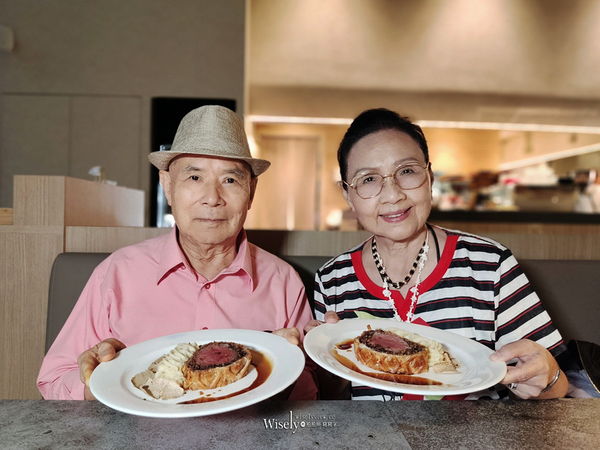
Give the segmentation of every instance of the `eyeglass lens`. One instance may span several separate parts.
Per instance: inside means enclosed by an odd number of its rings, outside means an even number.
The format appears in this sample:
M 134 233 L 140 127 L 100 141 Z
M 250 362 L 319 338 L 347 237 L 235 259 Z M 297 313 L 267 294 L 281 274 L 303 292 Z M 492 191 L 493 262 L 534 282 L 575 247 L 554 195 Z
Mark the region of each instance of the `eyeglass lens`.
M 382 190 L 385 178 L 393 177 L 397 185 L 402 189 L 408 190 L 420 187 L 425 181 L 427 174 L 427 169 L 417 165 L 405 165 L 397 168 L 395 172 L 391 175 L 385 176 L 376 173 L 366 174 L 356 178 L 353 184 L 358 195 L 363 198 L 371 198 L 378 195 Z

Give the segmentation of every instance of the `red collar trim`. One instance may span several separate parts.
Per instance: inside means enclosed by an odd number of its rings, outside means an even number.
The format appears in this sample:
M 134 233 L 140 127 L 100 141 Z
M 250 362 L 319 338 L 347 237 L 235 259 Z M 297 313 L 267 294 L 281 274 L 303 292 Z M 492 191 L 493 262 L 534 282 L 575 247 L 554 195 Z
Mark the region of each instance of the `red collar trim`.
M 449 234 L 446 238 L 446 242 L 439 261 L 431 274 L 424 280 L 420 283 L 419 290 L 421 294 L 429 290 L 439 282 L 449 267 L 456 248 L 456 244 L 459 236 L 455 234 Z M 351 254 L 351 260 L 358 279 L 372 296 L 388 301 L 387 297 L 383 296 L 383 288 L 372 281 L 368 276 L 362 262 L 362 250 L 367 241 L 363 245 Z M 401 318 L 405 319 L 407 314 L 410 303 L 401 295 L 399 291 L 394 290 L 392 293 L 392 299 Z M 410 293 L 409 297 L 413 296 Z

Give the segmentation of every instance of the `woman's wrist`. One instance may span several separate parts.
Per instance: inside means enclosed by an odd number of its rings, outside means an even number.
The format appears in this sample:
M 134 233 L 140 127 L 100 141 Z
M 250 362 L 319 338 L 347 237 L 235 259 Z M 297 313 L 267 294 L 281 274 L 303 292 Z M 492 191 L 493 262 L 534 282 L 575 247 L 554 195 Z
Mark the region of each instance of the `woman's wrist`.
M 561 374 L 561 370 L 562 369 L 558 368 L 555 374 L 546 387 L 542 389 L 540 393 L 544 393 L 550 391 L 557 382 L 559 379 Z
M 558 368 L 556 372 L 549 381 L 547 385 L 538 395 L 537 399 L 546 399 L 561 398 L 567 395 L 569 383 L 565 374 Z

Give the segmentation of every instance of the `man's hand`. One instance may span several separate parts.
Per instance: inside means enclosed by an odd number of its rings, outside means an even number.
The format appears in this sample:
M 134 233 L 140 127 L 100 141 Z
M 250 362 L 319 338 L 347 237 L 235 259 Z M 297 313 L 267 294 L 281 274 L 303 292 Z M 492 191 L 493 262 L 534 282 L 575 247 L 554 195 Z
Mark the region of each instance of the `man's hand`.
M 115 358 L 116 354 L 121 350 L 126 347 L 123 343 L 113 337 L 100 342 L 91 348 L 83 352 L 77 359 L 80 372 L 80 380 L 85 384 L 84 397 L 87 400 L 94 400 L 95 398 L 89 388 L 89 380 L 93 371 L 99 364 L 101 362 L 109 361 Z
M 500 383 L 507 385 L 515 395 L 524 399 L 533 398 L 557 398 L 566 395 L 568 385 L 565 374 L 561 373 L 558 380 L 554 386 L 546 392 L 542 393 L 543 389 L 552 381 L 559 367 L 555 359 L 547 349 L 534 341 L 523 339 L 506 345 L 490 356 L 490 360 L 507 362 L 516 359 L 517 363 L 515 367 L 508 366 L 506 376 Z
M 327 311 L 324 317 L 325 321 L 312 320 L 308 322 L 304 329 L 305 333 L 307 333 L 314 328 L 324 323 L 335 323 L 339 321 L 340 320 L 336 312 L 332 311 Z
M 272 333 L 285 338 L 293 345 L 300 346 L 300 331 L 295 327 L 290 328 L 284 328 L 272 331 Z

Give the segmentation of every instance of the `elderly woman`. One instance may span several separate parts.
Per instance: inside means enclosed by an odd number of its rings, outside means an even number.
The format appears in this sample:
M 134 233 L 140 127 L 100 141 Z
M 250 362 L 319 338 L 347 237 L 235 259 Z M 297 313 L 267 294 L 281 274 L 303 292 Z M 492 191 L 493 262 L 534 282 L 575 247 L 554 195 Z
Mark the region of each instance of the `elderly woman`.
M 431 210 L 433 177 L 426 139 L 420 127 L 386 108 L 362 112 L 352 123 L 339 146 L 338 157 L 344 196 L 363 228 L 373 234 L 367 241 L 329 261 L 316 273 L 315 314 L 317 320 L 308 325 L 307 330 L 324 321 L 333 322 L 348 318 L 387 318 L 440 328 L 475 340 L 495 350 L 492 359 L 506 362 L 515 361 L 502 381 L 516 396 L 523 398 L 557 398 L 566 395 L 568 383 L 554 358 L 565 349 L 561 338 L 510 250 L 493 240 L 428 224 L 427 220 Z M 397 398 L 401 395 L 353 385 L 352 398 L 368 399 Z M 508 394 L 508 390 L 500 385 L 493 389 L 472 394 L 466 398 L 499 398 Z

